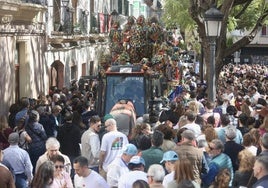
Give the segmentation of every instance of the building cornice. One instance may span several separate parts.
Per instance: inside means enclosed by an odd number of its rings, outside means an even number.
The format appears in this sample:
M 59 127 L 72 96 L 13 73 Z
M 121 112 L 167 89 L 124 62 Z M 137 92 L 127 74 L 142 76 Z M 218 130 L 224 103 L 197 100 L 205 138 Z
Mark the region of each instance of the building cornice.
M 0 33 L 3 34 L 17 33 L 25 35 L 30 34 L 43 34 L 45 29 L 44 24 L 45 24 L 43 20 L 44 13 L 47 11 L 47 7 L 41 5 L 29 3 L 22 3 L 21 1 L 17 0 L 0 0 Z

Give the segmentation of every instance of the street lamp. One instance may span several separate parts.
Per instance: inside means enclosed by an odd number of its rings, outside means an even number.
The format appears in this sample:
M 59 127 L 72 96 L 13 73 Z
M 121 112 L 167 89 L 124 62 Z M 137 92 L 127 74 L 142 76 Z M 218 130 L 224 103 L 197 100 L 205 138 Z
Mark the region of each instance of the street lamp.
M 210 102 L 215 102 L 216 96 L 216 85 L 215 80 L 216 82 L 215 73 L 215 57 L 216 43 L 216 39 L 220 34 L 222 21 L 224 15 L 217 9 L 215 5 L 205 12 L 204 17 L 205 26 L 206 32 L 206 36 L 209 37 L 210 41 L 210 59 L 209 66 L 210 72 L 208 80 L 208 100 L 212 101 Z

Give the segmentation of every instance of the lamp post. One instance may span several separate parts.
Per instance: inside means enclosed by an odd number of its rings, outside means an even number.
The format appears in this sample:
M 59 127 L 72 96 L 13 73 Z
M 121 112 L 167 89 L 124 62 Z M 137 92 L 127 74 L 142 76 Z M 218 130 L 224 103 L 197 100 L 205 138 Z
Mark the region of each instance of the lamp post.
M 208 98 L 211 102 L 215 102 L 216 96 L 216 87 L 215 68 L 215 58 L 216 44 L 216 40 L 217 38 L 220 34 L 221 29 L 221 25 L 223 18 L 224 15 L 217 9 L 215 5 L 205 12 L 204 17 L 205 26 L 206 32 L 206 36 L 209 38 L 210 42 L 210 53 L 209 70 L 210 68 L 209 74 L 210 72 L 208 79 Z

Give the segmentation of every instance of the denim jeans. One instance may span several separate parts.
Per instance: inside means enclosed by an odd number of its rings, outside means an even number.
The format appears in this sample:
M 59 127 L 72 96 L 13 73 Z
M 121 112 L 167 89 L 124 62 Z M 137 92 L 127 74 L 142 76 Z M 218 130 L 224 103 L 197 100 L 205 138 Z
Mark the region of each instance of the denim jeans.
M 16 174 L 15 177 L 15 182 L 16 188 L 28 188 L 27 182 L 28 184 L 27 180 L 27 176 L 24 174 Z

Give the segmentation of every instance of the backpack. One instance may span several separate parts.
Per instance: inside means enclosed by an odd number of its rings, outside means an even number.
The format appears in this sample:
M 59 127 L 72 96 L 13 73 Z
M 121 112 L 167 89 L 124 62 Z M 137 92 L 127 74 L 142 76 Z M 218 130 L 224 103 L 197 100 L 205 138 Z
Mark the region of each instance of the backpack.
M 23 149 L 27 151 L 28 151 L 29 147 L 28 149 L 28 144 L 26 140 L 24 139 L 26 138 L 22 139 L 23 134 L 21 133 L 27 132 L 25 130 L 21 130 L 18 132 L 19 136 L 19 141 L 18 146 Z M 24 141 L 22 144 L 21 140 L 25 140 Z

